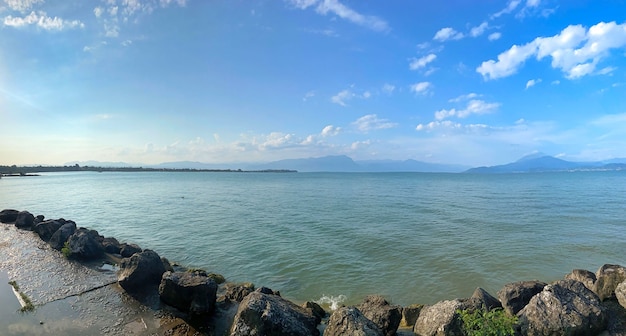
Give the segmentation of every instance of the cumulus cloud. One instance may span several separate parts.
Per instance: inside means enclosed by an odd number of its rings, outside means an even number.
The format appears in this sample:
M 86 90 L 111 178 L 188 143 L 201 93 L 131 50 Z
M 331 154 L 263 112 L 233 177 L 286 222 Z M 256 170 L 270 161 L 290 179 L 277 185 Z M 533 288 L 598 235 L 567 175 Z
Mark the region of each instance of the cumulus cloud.
M 532 79 L 528 81 L 527 80 L 526 87 L 524 88 L 529 89 L 531 87 L 532 87 L 537 84 L 542 82 L 542 79 L 540 78 L 538 79 Z
M 32 9 L 35 5 L 44 3 L 44 0 L 6 0 L 4 1 L 10 9 L 24 13 L 25 13 Z
M 484 21 L 479 26 L 473 27 L 470 31 L 470 35 L 473 37 L 477 37 L 483 34 L 489 27 L 488 22 Z
M 450 27 L 440 29 L 433 38 L 435 40 L 442 42 L 449 40 L 456 40 L 461 39 L 464 37 L 463 33 L 459 32 L 454 29 Z
M 343 19 L 358 25 L 360 25 L 375 31 L 386 32 L 390 30 L 388 23 L 379 17 L 364 15 L 359 13 L 347 6 L 336 0 L 284 0 L 296 8 L 303 10 L 314 7 L 316 12 L 322 15 L 325 15 L 331 13 Z
M 46 30 L 54 30 L 58 31 L 66 29 L 80 28 L 84 28 L 84 24 L 78 20 L 65 20 L 58 17 L 49 17 L 44 11 L 34 12 L 34 11 L 24 17 L 14 17 L 10 15 L 4 18 L 4 25 L 18 28 L 21 27 L 33 25 Z
M 341 127 L 336 127 L 332 125 L 327 125 L 322 129 L 321 134 L 322 137 L 327 137 L 334 136 L 338 135 L 341 130 Z
M 396 127 L 398 123 L 393 123 L 386 119 L 378 118 L 376 114 L 370 114 L 362 117 L 353 122 L 352 125 L 356 127 L 359 131 L 364 132 L 375 130 L 387 129 Z
M 493 41 L 500 39 L 502 35 L 500 32 L 495 32 L 493 33 L 488 36 L 488 40 Z
M 436 55 L 431 53 L 418 59 L 416 58 L 412 58 L 410 63 L 409 66 L 410 70 L 417 70 L 425 67 L 430 63 L 434 61 L 437 57 Z
M 551 37 L 540 37 L 522 46 L 515 45 L 508 50 L 500 54 L 497 61 L 491 60 L 483 62 L 476 70 L 486 79 L 495 79 L 509 76 L 517 72 L 524 62 L 534 56 L 538 61 L 548 57 L 552 58 L 551 66 L 564 72 L 566 78 L 571 79 L 579 78 L 594 73 L 598 63 L 609 56 L 612 49 L 623 49 L 626 45 L 626 23 L 621 24 L 601 22 L 587 29 L 581 25 L 572 25 L 567 27 L 558 34 Z
M 453 109 L 443 109 L 435 112 L 435 119 L 440 120 L 447 119 L 451 117 L 464 118 L 474 114 L 479 115 L 493 113 L 499 108 L 500 104 L 498 103 L 488 103 L 482 100 L 472 99 L 467 104 L 465 108 L 461 109 L 451 108 Z
M 426 95 L 430 93 L 433 85 L 429 82 L 420 82 L 412 85 L 411 84 L 410 90 L 416 94 L 421 95 Z

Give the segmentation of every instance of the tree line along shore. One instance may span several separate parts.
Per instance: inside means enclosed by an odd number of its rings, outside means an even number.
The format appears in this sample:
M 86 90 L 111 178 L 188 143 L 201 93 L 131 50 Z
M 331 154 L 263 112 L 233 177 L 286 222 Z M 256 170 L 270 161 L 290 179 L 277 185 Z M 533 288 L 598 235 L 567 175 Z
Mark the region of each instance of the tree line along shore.
M 297 172 L 296 170 L 280 169 L 253 170 L 231 169 L 202 169 L 180 168 L 162 168 L 140 167 L 109 167 L 83 166 L 77 165 L 61 166 L 18 166 L 14 165 L 10 166 L 0 166 L 0 176 L 34 176 L 38 173 L 59 172 L 79 172 L 83 171 L 90 172 L 238 172 L 242 173 L 251 172 L 276 173 L 293 173 Z
M 402 335 L 436 336 L 511 335 L 600 335 L 615 336 L 626 335 L 626 266 L 604 264 L 595 273 L 577 268 L 560 280 L 550 283 L 534 280 L 508 283 L 494 296 L 480 287 L 468 298 L 444 300 L 431 305 L 416 304 L 404 307 L 395 305 L 380 295 L 367 295 L 359 305 L 326 310 L 316 302 L 297 304 L 282 297 L 278 290 L 256 286 L 250 283 L 228 283 L 224 276 L 197 269 L 191 269 L 170 262 L 153 251 L 133 244 L 121 243 L 113 237 L 102 237 L 97 231 L 77 226 L 74 221 L 62 219 L 47 219 L 42 215 L 35 216 L 29 212 L 7 209 L 0 211 L 0 222 L 32 233 L 50 246 L 50 253 L 59 253 L 76 263 L 87 265 L 92 261 L 104 260 L 117 264 L 117 281 L 111 285 L 118 286 L 133 297 L 154 297 L 159 303 L 159 310 L 174 311 L 185 320 L 185 326 L 179 325 L 165 333 L 169 335 L 266 335 L 270 336 L 341 335 L 385 336 Z

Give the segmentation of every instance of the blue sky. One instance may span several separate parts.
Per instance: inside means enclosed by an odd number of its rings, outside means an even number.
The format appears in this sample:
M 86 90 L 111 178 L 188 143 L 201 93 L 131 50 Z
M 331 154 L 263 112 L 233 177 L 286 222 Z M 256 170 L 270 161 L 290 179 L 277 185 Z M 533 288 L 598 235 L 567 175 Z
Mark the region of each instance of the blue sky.
M 0 0 L 0 164 L 60 164 L 75 160 L 119 161 L 148 164 L 186 160 L 213 163 L 259 162 L 330 155 L 347 155 L 358 160 L 380 159 L 415 160 L 476 166 L 506 163 L 537 150 L 569 160 L 586 161 L 626 156 L 626 30 L 624 1 L 541 0 L 481 1 L 457 0 L 444 1 L 290 0 L 101 0 Z

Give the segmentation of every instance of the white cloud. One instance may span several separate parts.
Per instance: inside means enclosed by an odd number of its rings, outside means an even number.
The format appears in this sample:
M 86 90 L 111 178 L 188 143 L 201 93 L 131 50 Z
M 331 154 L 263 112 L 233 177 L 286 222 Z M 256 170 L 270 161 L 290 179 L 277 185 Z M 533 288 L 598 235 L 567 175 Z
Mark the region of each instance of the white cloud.
M 70 21 L 62 19 L 58 17 L 49 17 L 44 11 L 34 12 L 34 11 L 24 17 L 14 17 L 10 15 L 4 18 L 4 25 L 14 27 L 22 27 L 32 25 L 34 25 L 45 30 L 59 30 L 78 28 L 84 28 L 84 25 L 81 21 L 75 20 Z
M 418 59 L 414 58 L 411 61 L 409 65 L 410 70 L 417 70 L 426 66 L 430 63 L 434 61 L 437 57 L 436 55 L 431 53 Z
M 425 95 L 429 94 L 431 92 L 432 84 L 429 82 L 420 82 L 415 84 L 411 85 L 410 90 L 416 94 Z
M 364 141 L 356 141 L 351 144 L 350 149 L 355 150 L 357 150 L 369 147 L 371 144 L 371 140 L 366 140 Z
M 446 27 L 441 29 L 437 32 L 433 38 L 433 39 L 438 41 L 443 42 L 447 40 L 456 40 L 461 39 L 464 37 L 463 33 L 457 31 L 450 27 Z
M 479 26 L 473 27 L 470 31 L 470 35 L 473 37 L 477 37 L 483 34 L 489 27 L 488 22 L 484 21 Z
M 312 98 L 316 95 L 315 91 L 310 91 L 306 93 L 303 98 L 303 101 L 307 101 L 308 99 Z
M 323 128 L 321 132 L 321 136 L 324 137 L 334 136 L 338 135 L 341 130 L 341 127 L 336 127 L 332 125 L 327 125 L 327 126 Z
M 93 11 L 95 16 L 98 18 L 103 14 L 104 10 L 102 7 L 95 7 Z
M 390 30 L 387 22 L 375 16 L 368 16 L 359 13 L 347 6 L 336 0 L 284 0 L 288 3 L 299 9 L 305 10 L 311 7 L 315 7 L 315 11 L 321 15 L 325 15 L 331 13 L 345 20 L 365 27 L 375 31 L 386 32 Z
M 551 37 L 540 37 L 522 46 L 515 45 L 510 49 L 498 55 L 498 61 L 491 60 L 484 62 L 477 68 L 477 72 L 481 73 L 485 79 L 494 79 L 508 76 L 514 74 L 523 64 L 527 60 L 534 55 L 538 61 L 548 56 L 552 58 L 551 66 L 564 72 L 567 79 L 573 79 L 594 73 L 597 64 L 609 55 L 612 49 L 623 49 L 626 44 L 626 23 L 622 24 L 600 22 L 587 30 L 582 25 L 568 26 L 558 34 Z
M 538 79 L 532 79 L 527 81 L 525 88 L 527 89 L 534 86 L 535 85 L 542 82 L 542 79 L 540 78 Z
M 449 102 L 454 102 L 459 103 L 457 102 L 465 101 L 476 98 L 480 97 L 481 95 L 474 93 L 468 93 L 470 94 L 461 95 L 455 98 L 450 99 Z
M 353 93 L 349 90 L 343 90 L 336 94 L 335 96 L 331 97 L 331 101 L 342 106 L 347 106 L 347 101 L 351 100 L 355 95 L 354 93 Z
M 496 13 L 491 16 L 492 19 L 497 18 L 505 14 L 509 14 L 515 10 L 521 2 L 521 0 L 511 0 L 507 5 L 507 7 Z
M 359 131 L 363 132 L 367 132 L 373 130 L 387 129 L 396 127 L 397 123 L 390 122 L 386 119 L 379 119 L 376 114 L 370 114 L 362 117 L 353 122 L 352 125 L 356 127 Z
M 382 91 L 389 95 L 391 95 L 395 90 L 395 86 L 387 83 L 385 83 L 382 88 Z
M 526 5 L 526 7 L 538 7 L 541 1 L 542 0 L 527 0 Z
M 493 41 L 500 39 L 502 35 L 500 32 L 495 32 L 493 33 L 488 36 L 488 40 Z
M 499 108 L 500 104 L 498 103 L 488 103 L 482 100 L 473 99 L 469 101 L 464 109 L 458 110 L 454 108 L 448 110 L 444 109 L 435 112 L 435 120 L 441 120 L 446 119 L 452 117 L 465 118 L 473 114 L 479 115 L 486 114 L 494 112 Z
M 44 3 L 44 0 L 4 0 L 4 2 L 8 5 L 10 9 L 24 13 L 25 13 L 31 9 L 35 5 Z

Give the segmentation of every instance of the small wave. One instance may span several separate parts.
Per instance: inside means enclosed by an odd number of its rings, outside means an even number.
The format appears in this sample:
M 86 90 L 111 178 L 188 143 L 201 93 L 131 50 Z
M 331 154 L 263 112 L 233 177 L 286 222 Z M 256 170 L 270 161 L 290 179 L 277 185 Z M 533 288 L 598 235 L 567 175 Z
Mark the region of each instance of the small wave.
M 319 299 L 315 302 L 321 305 L 328 305 L 331 310 L 333 311 L 339 308 L 343 302 L 347 300 L 346 296 L 342 294 L 341 294 L 337 296 L 330 296 L 324 295 Z

